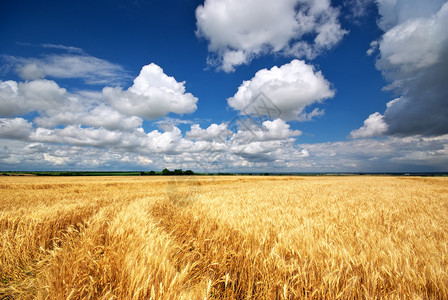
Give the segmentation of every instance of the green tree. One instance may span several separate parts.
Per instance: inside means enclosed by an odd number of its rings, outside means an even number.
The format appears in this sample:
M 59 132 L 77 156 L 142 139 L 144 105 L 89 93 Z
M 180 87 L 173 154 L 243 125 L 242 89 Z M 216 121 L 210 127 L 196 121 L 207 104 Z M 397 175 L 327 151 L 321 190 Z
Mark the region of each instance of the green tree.
M 186 170 L 184 173 L 184 175 L 194 175 L 194 172 L 191 170 Z
M 183 175 L 183 173 L 182 169 L 175 169 L 173 172 L 174 175 Z

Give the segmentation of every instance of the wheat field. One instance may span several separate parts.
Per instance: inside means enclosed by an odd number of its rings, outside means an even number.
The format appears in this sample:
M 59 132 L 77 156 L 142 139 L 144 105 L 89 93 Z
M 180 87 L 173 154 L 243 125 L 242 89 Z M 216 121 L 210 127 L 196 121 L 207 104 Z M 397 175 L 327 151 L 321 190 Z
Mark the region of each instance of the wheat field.
M 349 299 L 380 298 L 403 299 L 448 299 L 448 178 L 388 177 L 373 176 L 333 177 L 251 177 L 247 176 L 211 177 L 6 177 L 0 177 L 0 299 Z

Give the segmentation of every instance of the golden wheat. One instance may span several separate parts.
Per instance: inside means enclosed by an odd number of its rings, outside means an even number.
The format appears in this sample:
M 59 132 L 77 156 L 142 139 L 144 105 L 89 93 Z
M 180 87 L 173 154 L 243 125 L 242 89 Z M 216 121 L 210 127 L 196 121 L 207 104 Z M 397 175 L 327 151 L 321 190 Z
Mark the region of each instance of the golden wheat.
M 315 298 L 319 299 L 388 298 L 448 298 L 448 180 L 444 178 L 390 177 L 194 177 L 60 177 L 0 177 L 0 299 L 206 299 L 286 299 Z

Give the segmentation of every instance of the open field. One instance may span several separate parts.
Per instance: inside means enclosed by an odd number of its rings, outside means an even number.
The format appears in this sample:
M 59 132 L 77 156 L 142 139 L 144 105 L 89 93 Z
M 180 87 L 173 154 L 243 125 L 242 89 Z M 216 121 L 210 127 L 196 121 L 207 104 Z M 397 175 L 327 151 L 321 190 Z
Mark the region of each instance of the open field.
M 380 298 L 448 298 L 448 178 L 383 177 L 156 177 L 10 177 L 0 177 L 0 299 L 74 299 L 85 298 L 108 299 L 213 299 Z

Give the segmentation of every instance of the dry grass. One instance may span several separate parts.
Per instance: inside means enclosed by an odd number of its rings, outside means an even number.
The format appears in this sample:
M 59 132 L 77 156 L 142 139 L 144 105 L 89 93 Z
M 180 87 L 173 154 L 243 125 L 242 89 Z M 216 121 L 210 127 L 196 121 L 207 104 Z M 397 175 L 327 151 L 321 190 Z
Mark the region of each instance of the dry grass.
M 382 298 L 448 298 L 448 180 L 444 178 L 339 177 L 192 177 L 188 178 L 146 177 L 98 177 L 88 178 L 0 177 L 0 299 L 77 299 L 84 298 L 107 299 L 284 299 L 310 298 L 325 299 Z

